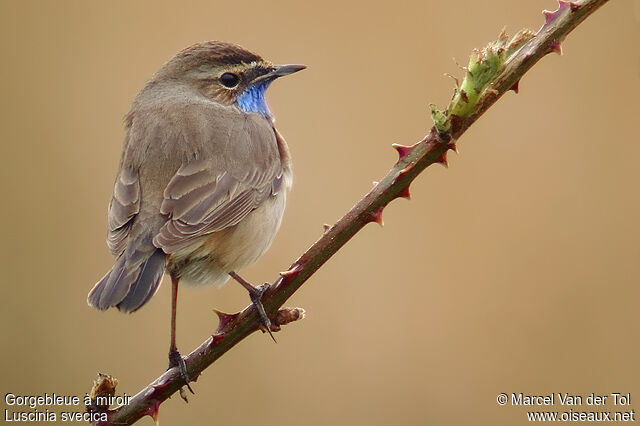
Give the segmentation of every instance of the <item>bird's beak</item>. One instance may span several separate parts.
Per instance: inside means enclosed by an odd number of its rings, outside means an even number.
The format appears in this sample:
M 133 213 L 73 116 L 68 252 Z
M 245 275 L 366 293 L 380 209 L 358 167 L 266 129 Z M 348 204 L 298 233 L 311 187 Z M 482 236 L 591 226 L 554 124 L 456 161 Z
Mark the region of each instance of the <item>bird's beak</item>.
M 275 77 L 279 77 L 284 76 L 295 73 L 302 70 L 307 67 L 304 65 L 288 64 L 290 65 L 285 65 L 275 66 L 274 70 L 269 73 Z
M 295 73 L 302 70 L 306 68 L 306 65 L 289 64 L 287 65 L 277 65 L 273 67 L 271 71 L 255 79 L 253 82 L 254 83 L 261 81 L 271 81 L 277 78 Z

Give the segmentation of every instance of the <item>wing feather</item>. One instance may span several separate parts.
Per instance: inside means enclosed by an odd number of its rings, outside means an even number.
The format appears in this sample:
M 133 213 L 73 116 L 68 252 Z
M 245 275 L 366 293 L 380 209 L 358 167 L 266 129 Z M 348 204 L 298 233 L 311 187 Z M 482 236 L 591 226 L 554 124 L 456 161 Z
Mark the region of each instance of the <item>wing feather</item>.
M 136 170 L 126 168 L 121 170 L 115 181 L 113 196 L 109 205 L 108 216 L 108 230 L 107 243 L 112 254 L 117 256 L 123 252 L 126 247 L 127 239 L 132 224 L 140 209 L 140 186 L 138 174 Z
M 222 154 L 214 159 L 199 158 L 183 163 L 169 182 L 164 192 L 164 199 L 160 208 L 161 213 L 170 217 L 155 237 L 154 244 L 168 253 L 172 253 L 191 244 L 206 235 L 236 225 L 269 197 L 277 193 L 280 189 L 284 172 L 275 132 L 271 124 L 259 117 L 248 116 L 231 126 L 228 132 L 217 135 L 227 140 L 215 141 L 219 146 L 223 146 Z

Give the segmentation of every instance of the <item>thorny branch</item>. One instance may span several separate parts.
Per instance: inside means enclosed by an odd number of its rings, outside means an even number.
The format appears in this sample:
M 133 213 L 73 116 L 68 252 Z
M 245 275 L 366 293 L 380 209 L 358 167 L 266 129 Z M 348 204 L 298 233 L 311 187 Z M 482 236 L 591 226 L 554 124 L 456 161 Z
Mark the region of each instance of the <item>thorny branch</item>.
M 587 0 L 571 2 L 559 0 L 559 7 L 555 12 L 544 11 L 545 23 L 537 33 L 522 30 L 509 40 L 504 33 L 494 42 L 482 49 L 473 52 L 463 81 L 446 110 L 440 111 L 432 107 L 432 115 L 435 125 L 424 139 L 412 146 L 393 145 L 399 155 L 399 159 L 382 180 L 335 224 L 327 229 L 323 235 L 272 284 L 262 299 L 267 314 L 275 320 L 276 327 L 301 318 L 304 312 L 299 309 L 281 308 L 297 289 L 353 236 L 369 222 L 382 223 L 382 212 L 389 202 L 399 197 L 409 198 L 409 184 L 429 165 L 436 163 L 447 165 L 446 155 L 448 150 L 455 150 L 455 142 L 486 110 L 511 88 L 517 93 L 519 79 L 546 54 L 553 52 L 561 53 L 560 43 L 578 24 L 609 0 Z M 206 368 L 246 337 L 258 329 L 258 320 L 254 307 L 250 306 L 236 314 L 220 314 L 219 328 L 185 359 L 189 377 L 196 378 Z M 176 367 L 163 374 L 133 397 L 128 404 L 107 411 L 108 421 L 95 424 L 132 424 L 147 414 L 156 419 L 160 404 L 185 385 Z

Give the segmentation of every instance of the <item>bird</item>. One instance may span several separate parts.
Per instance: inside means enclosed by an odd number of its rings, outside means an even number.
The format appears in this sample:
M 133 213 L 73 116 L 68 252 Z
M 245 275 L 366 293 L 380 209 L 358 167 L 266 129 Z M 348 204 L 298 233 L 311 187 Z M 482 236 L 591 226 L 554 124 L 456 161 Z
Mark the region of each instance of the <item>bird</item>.
M 188 387 L 189 381 L 184 360 L 176 346 L 176 314 L 179 283 L 189 286 L 222 285 L 232 277 L 247 289 L 264 327 L 270 332 L 270 322 L 260 300 L 269 285 L 253 286 L 236 272 L 257 261 L 269 248 L 281 224 L 288 192 L 292 183 L 292 164 L 288 145 L 276 128 L 274 117 L 265 101 L 265 91 L 275 79 L 303 70 L 305 65 L 276 65 L 236 44 L 218 41 L 209 41 L 195 44 L 182 50 L 155 72 L 135 98 L 124 120 L 125 136 L 107 217 L 107 244 L 115 260 L 114 266 L 90 289 L 87 300 L 89 305 L 100 310 L 115 308 L 124 313 L 132 313 L 144 306 L 158 290 L 163 274 L 168 274 L 172 281 L 169 368 L 178 367 Z

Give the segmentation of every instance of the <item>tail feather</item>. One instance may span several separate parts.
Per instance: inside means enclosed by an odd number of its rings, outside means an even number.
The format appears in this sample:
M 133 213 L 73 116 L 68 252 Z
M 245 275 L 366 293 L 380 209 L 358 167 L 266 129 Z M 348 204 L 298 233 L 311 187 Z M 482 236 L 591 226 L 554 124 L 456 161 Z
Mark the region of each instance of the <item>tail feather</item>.
M 112 269 L 99 281 L 94 286 L 88 295 L 87 301 L 89 305 L 97 309 L 101 310 L 105 310 L 110 306 L 101 306 L 99 302 L 100 302 L 101 297 L 107 281 L 109 280 L 111 273 L 113 269 Z
M 131 285 L 127 294 L 117 306 L 120 311 L 127 312 L 134 312 L 145 304 L 156 292 L 158 288 L 164 271 L 165 259 L 165 253 L 158 248 L 144 263 L 141 268 L 137 280 Z
M 126 295 L 132 283 L 132 273 L 138 272 L 132 268 L 133 265 L 128 265 L 126 254 L 122 254 L 118 259 L 108 274 L 94 287 L 89 296 L 89 303 L 97 308 L 101 310 L 105 310 L 112 306 L 117 305 Z M 94 290 L 99 290 L 99 297 L 92 297 Z
M 124 312 L 132 312 L 143 306 L 155 293 L 159 287 L 165 264 L 165 253 L 152 245 L 149 238 L 139 238 L 138 244 L 133 244 L 119 256 L 111 270 L 93 287 L 88 296 L 88 304 L 100 310 L 105 310 L 111 307 L 115 307 Z

